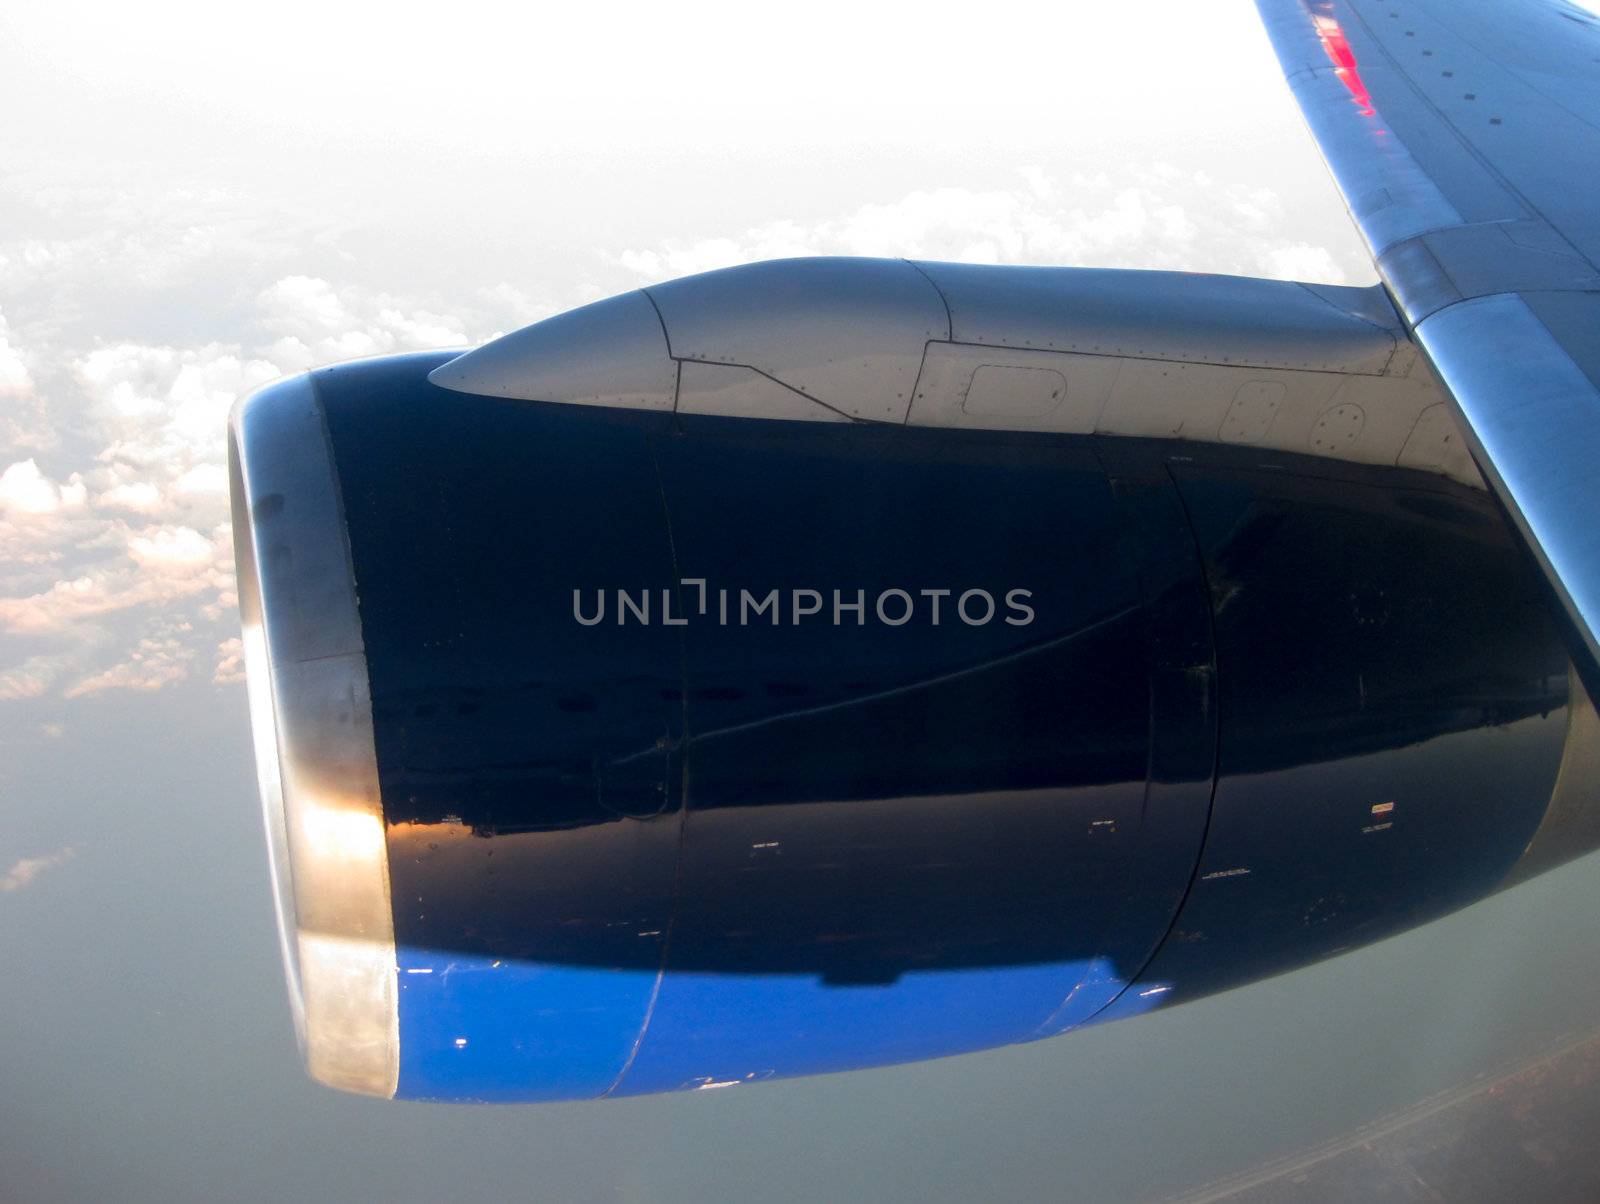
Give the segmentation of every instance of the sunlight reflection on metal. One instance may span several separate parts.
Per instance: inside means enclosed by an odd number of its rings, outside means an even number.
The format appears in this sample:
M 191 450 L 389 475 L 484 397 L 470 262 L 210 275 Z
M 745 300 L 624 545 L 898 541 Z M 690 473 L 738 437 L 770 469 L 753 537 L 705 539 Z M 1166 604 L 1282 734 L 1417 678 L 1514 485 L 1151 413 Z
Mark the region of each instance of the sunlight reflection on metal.
M 304 997 L 301 985 L 298 949 L 290 934 L 293 912 L 288 850 L 278 752 L 278 740 L 271 696 L 267 648 L 253 572 L 247 577 L 242 565 L 253 557 L 246 540 L 241 540 L 239 579 L 243 625 L 243 646 L 247 669 L 247 689 L 255 760 L 273 891 L 274 911 L 296 1038 L 303 1050 L 306 1044 Z
M 304 841 L 306 853 L 326 862 L 339 863 L 350 869 L 367 868 L 385 856 L 384 830 L 381 818 L 370 812 L 313 799 L 303 801 L 299 811 L 298 836 Z

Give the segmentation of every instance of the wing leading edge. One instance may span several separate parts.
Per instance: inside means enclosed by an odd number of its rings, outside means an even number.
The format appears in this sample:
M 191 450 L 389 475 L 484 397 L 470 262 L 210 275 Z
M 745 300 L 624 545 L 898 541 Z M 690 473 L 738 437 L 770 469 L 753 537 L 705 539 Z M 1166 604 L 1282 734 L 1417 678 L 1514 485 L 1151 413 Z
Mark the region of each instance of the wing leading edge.
M 1600 685 L 1600 217 L 1592 182 L 1600 178 L 1600 20 L 1558 0 L 1260 0 L 1259 9 L 1295 97 L 1401 313 L 1448 389 L 1478 464 L 1528 545 L 1565 612 L 1589 689 Z

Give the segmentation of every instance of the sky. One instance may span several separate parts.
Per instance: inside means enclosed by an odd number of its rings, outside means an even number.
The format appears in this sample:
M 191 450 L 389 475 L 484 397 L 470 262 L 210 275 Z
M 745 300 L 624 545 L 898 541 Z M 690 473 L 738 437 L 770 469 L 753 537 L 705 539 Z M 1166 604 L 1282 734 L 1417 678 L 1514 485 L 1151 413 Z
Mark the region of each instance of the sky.
M 774 1199 L 871 1187 L 852 1134 L 881 1121 L 908 1152 L 898 1172 L 909 1196 L 963 1198 L 991 1186 L 950 1150 L 1017 1160 L 995 1197 L 1023 1197 L 1067 1172 L 1040 1154 L 1039 1118 L 1014 1116 L 1034 1145 L 982 1118 L 1007 1113 L 1017 1083 L 1061 1091 L 1086 1073 L 1106 1091 L 1210 1034 L 1168 1100 L 1076 1112 L 1087 1186 L 1129 1191 L 1128 1159 L 1093 1161 L 1117 1119 L 1180 1130 L 1206 1079 L 1264 1072 L 1272 1057 L 1304 1056 L 1334 1084 L 1310 1125 L 1342 1122 L 1403 1049 L 1349 1054 L 1350 1025 L 1329 1011 L 1326 1042 L 1271 1023 L 1294 993 L 1199 1005 L 1148 1021 L 1143 1040 L 1087 1033 L 1078 1055 L 1011 1052 L 763 1090 L 759 1105 L 636 1103 L 540 1111 L 538 1126 L 345 1100 L 302 1080 L 280 988 L 251 769 L 226 502 L 224 420 L 236 398 L 277 377 L 356 356 L 475 343 L 564 309 L 653 281 L 752 259 L 818 253 L 1205 271 L 1363 285 L 1375 278 L 1247 3 L 660 5 L 349 5 L 96 4 L 11 0 L 0 12 L 0 102 L 14 118 L 0 125 L 0 953 L 13 968 L 0 993 L 11 1036 L 0 1047 L 0 1161 L 18 1198 L 206 1198 L 224 1183 L 251 1199 L 333 1185 L 355 1200 L 379 1151 L 411 1169 L 388 1193 L 426 1198 L 474 1164 L 493 1182 L 524 1172 L 606 1201 L 660 1194 L 689 1199 L 711 1189 L 680 1154 L 735 1137 L 723 1185 L 761 1182 L 763 1148 L 785 1172 Z M 1470 924 L 1424 947 L 1368 954 L 1367 974 L 1447 973 L 1474 939 Z M 1596 893 L 1569 877 L 1490 915 L 1506 938 L 1532 949 L 1561 890 Z M 1192 1172 L 1216 1132 L 1202 1124 L 1167 1157 L 1172 1183 Z M 1264 1126 L 1243 1156 L 1278 1149 L 1269 1096 L 1227 1122 Z M 1323 970 L 1322 996 L 1358 1008 L 1362 982 Z M 1496 1048 L 1524 1037 L 1480 1019 L 1471 1041 Z M 1497 970 L 1492 1000 L 1512 1000 L 1523 965 Z M 1418 1082 L 1471 1059 L 1449 1060 L 1415 1064 Z M 592 1151 L 636 1142 L 605 1171 Z M 1538 1032 L 1566 1023 L 1553 1003 Z M 367 1159 L 339 1153 L 347 1132 Z

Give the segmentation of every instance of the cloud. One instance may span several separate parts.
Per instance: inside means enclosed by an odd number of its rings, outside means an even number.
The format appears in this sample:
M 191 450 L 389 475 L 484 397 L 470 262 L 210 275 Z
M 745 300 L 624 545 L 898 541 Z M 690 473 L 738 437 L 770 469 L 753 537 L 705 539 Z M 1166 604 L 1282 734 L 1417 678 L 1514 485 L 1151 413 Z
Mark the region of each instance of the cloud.
M 186 575 L 211 563 L 216 557 L 216 544 L 190 527 L 165 525 L 131 537 L 128 544 L 130 558 L 142 568 L 155 573 Z
M 29 657 L 16 666 L 0 671 L 0 701 L 12 701 L 40 697 L 79 659 L 74 655 L 58 655 L 40 654 Z
M 1265 267 L 1261 274 L 1275 278 L 1330 283 L 1352 283 L 1349 275 L 1342 271 L 1327 248 L 1303 243 L 1286 243 L 1279 246 L 1266 248 L 1264 261 Z
M 0 438 L 12 448 L 48 449 L 54 445 L 55 439 L 45 404 L 39 394 L 26 356 L 16 342 L 5 312 L 0 309 Z M 0 275 L 4 274 L 7 256 L 0 251 Z
M 28 886 L 41 874 L 48 870 L 60 867 L 72 859 L 78 851 L 76 846 L 66 846 L 53 853 L 40 857 L 19 859 L 0 880 L 0 892 L 9 893 L 21 890 Z
M 223 644 L 213 682 L 229 686 L 241 679 L 237 655 L 230 659 L 225 637 L 237 630 L 224 429 L 228 412 L 238 398 L 285 374 L 353 356 L 475 342 L 461 321 L 389 292 L 333 284 L 319 276 L 279 274 L 257 289 L 241 339 L 191 344 L 100 339 L 85 349 L 47 341 L 56 374 L 35 397 L 48 411 L 47 429 L 66 433 L 70 446 L 44 454 L 5 456 L 6 447 L 32 447 L 38 442 L 22 430 L 0 432 L 0 632 L 16 639 L 0 670 L 0 701 L 42 697 L 53 692 L 76 699 L 113 690 L 157 690 L 187 677 L 200 654 Z M 33 268 L 88 251 L 40 245 L 11 256 Z M 487 297 L 488 309 L 503 311 L 523 298 L 511 292 Z M 0 349 L 0 374 L 10 369 Z
M 319 364 L 388 353 L 464 345 L 472 341 L 460 319 L 411 306 L 390 295 L 352 288 L 337 289 L 326 279 L 301 275 L 280 278 L 261 292 L 258 299 L 263 327 L 278 336 L 265 352 L 288 371 L 301 371 Z
M 126 659 L 108 669 L 79 680 L 64 691 L 64 697 L 71 699 L 121 689 L 150 692 L 184 679 L 195 656 L 194 649 L 177 635 L 161 638 L 142 638 Z
M 123 591 L 113 588 L 108 577 L 86 574 L 75 578 L 55 581 L 47 590 L 25 596 L 0 598 L 0 629 L 15 634 L 56 632 L 70 627 L 81 620 L 98 616 L 156 598 L 155 591 L 145 588 Z
M 244 681 L 243 645 L 240 637 L 232 637 L 221 642 L 217 649 L 217 661 L 212 678 L 213 682 L 220 684 L 231 684 Z
M 43 474 L 33 458 L 10 464 L 0 475 L 0 515 L 30 515 L 51 514 L 65 507 L 81 506 L 85 499 L 85 489 L 81 477 L 75 475 L 65 487 L 58 485 Z
M 10 327 L 3 310 L 0 310 L 0 398 L 16 399 L 31 396 L 34 388 L 33 380 L 19 349 L 12 344 Z
M 87 398 L 99 434 L 107 441 L 97 457 L 102 463 L 139 474 L 141 484 L 164 486 L 200 464 L 217 461 L 228 411 L 237 398 L 285 373 L 282 367 L 270 360 L 245 351 L 235 344 L 212 343 L 192 348 L 124 342 L 95 349 L 75 362 L 74 371 Z
M 229 487 L 227 470 L 220 463 L 201 463 L 188 470 L 174 482 L 173 489 L 178 496 L 184 498 L 226 494 Z
M 16 634 L 49 634 L 69 631 L 84 620 L 141 607 L 163 606 L 210 593 L 219 598 L 233 593 L 231 546 L 226 528 L 218 528 L 210 539 L 187 527 L 150 527 L 122 530 L 123 544 L 102 557 L 108 564 L 72 577 L 59 579 L 35 593 L 0 598 L 0 631 Z
M 1018 185 L 984 190 L 951 187 L 915 190 L 894 201 L 866 204 L 843 216 L 809 222 L 787 219 L 768 222 L 731 237 L 722 236 L 622 251 L 606 258 L 648 282 L 761 259 L 816 254 L 871 255 L 972 262 L 1179 269 L 1342 283 L 1370 274 L 1364 264 L 1339 262 L 1328 249 L 1281 237 L 1282 201 L 1269 189 L 1225 186 L 1205 175 L 1158 163 L 1125 168 L 1115 179 L 1103 173 L 1057 177 L 1036 166 L 1020 169 Z
M 157 514 L 163 507 L 164 498 L 161 489 L 151 481 L 139 480 L 118 484 L 100 493 L 95 499 L 97 507 L 103 510 L 117 510 L 149 515 Z

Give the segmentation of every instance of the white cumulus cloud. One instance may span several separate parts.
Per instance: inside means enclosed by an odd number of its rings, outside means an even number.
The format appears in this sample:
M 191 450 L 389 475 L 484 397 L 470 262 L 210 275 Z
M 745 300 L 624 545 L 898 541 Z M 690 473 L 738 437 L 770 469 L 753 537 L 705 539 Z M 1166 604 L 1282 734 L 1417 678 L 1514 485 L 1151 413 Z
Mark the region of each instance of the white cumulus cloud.
M 19 398 L 31 394 L 34 386 L 32 377 L 19 349 L 12 344 L 10 327 L 4 311 L 0 309 L 0 398 Z
M 299 275 L 280 278 L 261 292 L 259 299 L 262 327 L 278 336 L 264 351 L 287 371 L 300 371 L 322 364 L 388 353 L 456 346 L 472 342 L 459 319 L 407 305 L 391 295 L 353 288 L 336 289 L 327 279 Z
M 141 638 L 122 660 L 108 668 L 81 678 L 65 689 L 64 696 L 70 699 L 116 690 L 153 691 L 184 679 L 197 654 L 190 636 L 194 629 L 191 623 L 160 624 L 161 633 Z
M 42 473 L 34 458 L 10 464 L 0 475 L 0 513 L 13 514 L 50 514 L 60 509 L 64 503 L 62 489 Z M 75 485 L 71 500 L 76 502 L 81 485 Z
M 129 555 L 137 565 L 149 571 L 164 574 L 187 574 L 212 562 L 217 554 L 214 543 L 192 528 L 180 526 L 163 526 L 131 537 L 128 545 Z
M 212 680 L 219 684 L 231 684 L 244 681 L 245 677 L 242 641 L 240 637 L 232 637 L 218 644 L 217 657 Z

